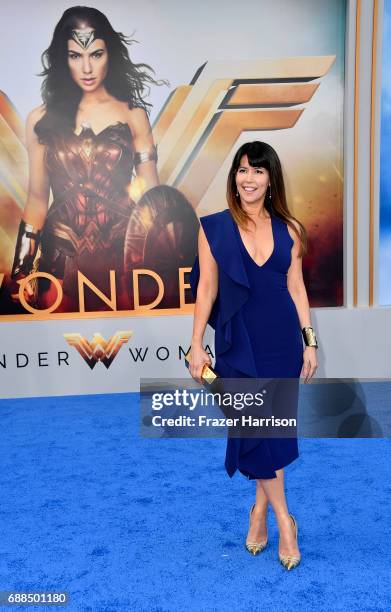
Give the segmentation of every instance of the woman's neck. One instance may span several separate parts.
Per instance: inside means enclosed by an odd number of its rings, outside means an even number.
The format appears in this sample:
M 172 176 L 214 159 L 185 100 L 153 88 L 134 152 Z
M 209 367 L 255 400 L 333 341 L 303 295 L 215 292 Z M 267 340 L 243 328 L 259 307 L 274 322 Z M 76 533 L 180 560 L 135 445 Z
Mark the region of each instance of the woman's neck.
M 113 99 L 108 93 L 103 85 L 96 90 L 92 92 L 83 92 L 83 94 L 79 104 L 79 110 L 83 111 L 83 110 L 102 104 L 107 103 Z
M 249 216 L 255 220 L 258 219 L 266 219 L 270 218 L 270 216 L 264 205 L 263 201 L 262 203 L 259 204 L 257 203 L 253 205 L 242 204 L 242 206 L 245 211 Z

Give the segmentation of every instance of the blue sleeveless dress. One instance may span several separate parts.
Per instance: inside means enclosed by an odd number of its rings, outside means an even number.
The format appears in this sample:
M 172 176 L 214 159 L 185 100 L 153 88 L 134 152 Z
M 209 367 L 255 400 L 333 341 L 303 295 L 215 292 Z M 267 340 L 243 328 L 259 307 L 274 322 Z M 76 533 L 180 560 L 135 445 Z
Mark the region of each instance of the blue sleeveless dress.
M 303 340 L 297 310 L 287 287 L 287 272 L 291 262 L 291 249 L 294 241 L 289 234 L 285 221 L 271 213 L 271 221 L 274 243 L 273 252 L 262 266 L 255 263 L 244 245 L 238 227 L 229 210 L 229 209 L 200 218 L 201 222 L 219 269 L 219 289 L 209 322 L 215 331 L 216 370 L 220 376 L 229 378 L 256 377 L 297 378 L 298 383 L 303 363 Z M 227 437 L 225 467 L 230 478 L 238 470 L 249 479 L 260 478 L 276 478 L 276 470 L 286 466 L 299 457 L 297 438 L 235 438 Z M 199 264 L 197 256 L 190 275 L 190 284 L 195 296 L 199 278 Z

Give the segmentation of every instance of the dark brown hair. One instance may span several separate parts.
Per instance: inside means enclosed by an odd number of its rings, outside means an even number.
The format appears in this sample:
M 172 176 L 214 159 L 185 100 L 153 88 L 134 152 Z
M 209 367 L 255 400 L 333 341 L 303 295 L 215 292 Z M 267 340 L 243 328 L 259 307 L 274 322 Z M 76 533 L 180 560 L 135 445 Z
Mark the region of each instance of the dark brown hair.
M 272 215 L 280 218 L 290 226 L 299 238 L 300 242 L 300 256 L 307 253 L 308 247 L 307 236 L 305 228 L 301 222 L 289 212 L 287 202 L 283 174 L 280 160 L 275 150 L 267 143 L 258 141 L 254 141 L 243 144 L 238 150 L 235 155 L 228 175 L 227 186 L 227 199 L 229 208 L 234 219 L 239 226 L 246 230 L 248 221 L 255 223 L 242 207 L 239 194 L 237 196 L 236 174 L 240 166 L 241 160 L 243 156 L 247 155 L 248 163 L 253 167 L 263 167 L 269 172 L 270 186 L 266 193 L 264 204 L 265 209 Z M 300 231 L 299 232 L 292 221 L 293 219 L 298 223 Z M 271 199 L 269 196 L 271 191 Z
M 96 37 L 105 40 L 109 57 L 108 71 L 105 80 L 105 86 L 109 94 L 117 99 L 128 103 L 129 108 L 142 107 L 147 113 L 152 105 L 144 100 L 144 95 L 148 95 L 151 84 L 160 85 L 169 83 L 162 80 L 155 80 L 151 75 L 153 69 L 146 63 L 135 64 L 129 59 L 128 46 L 135 41 L 121 33 L 114 30 L 106 16 L 97 9 L 83 6 L 74 6 L 66 10 L 55 27 L 51 43 L 41 56 L 44 69 L 39 76 L 45 77 L 41 87 L 41 91 L 46 112 L 34 127 L 41 143 L 47 144 L 53 131 L 63 133 L 64 129 L 74 130 L 77 111 L 82 95 L 82 89 L 73 81 L 68 64 L 68 40 L 72 38 L 72 29 L 88 26 L 96 30 Z

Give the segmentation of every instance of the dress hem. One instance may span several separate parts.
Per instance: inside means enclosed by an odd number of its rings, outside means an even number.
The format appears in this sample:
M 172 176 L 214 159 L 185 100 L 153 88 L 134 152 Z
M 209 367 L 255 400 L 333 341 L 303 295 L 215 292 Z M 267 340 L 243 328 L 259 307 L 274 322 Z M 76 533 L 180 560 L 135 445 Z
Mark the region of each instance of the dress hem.
M 282 465 L 278 466 L 274 468 L 274 476 L 267 475 L 255 476 L 248 472 L 237 467 L 231 472 L 227 468 L 225 463 L 225 468 L 228 475 L 231 479 L 235 475 L 236 471 L 238 471 L 249 480 L 262 479 L 272 479 L 277 478 L 276 471 L 277 470 L 285 468 L 299 458 L 299 453 L 293 457 Z

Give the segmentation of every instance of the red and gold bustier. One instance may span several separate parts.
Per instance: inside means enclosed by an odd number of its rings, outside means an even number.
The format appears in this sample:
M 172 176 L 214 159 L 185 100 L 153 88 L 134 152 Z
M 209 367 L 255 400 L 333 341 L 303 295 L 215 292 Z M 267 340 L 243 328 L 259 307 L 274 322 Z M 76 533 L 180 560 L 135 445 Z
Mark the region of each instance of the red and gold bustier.
M 95 134 L 88 124 L 83 124 L 81 134 L 54 135 L 51 144 L 46 147 L 46 164 L 53 195 L 53 201 L 49 209 L 44 230 L 43 251 L 48 251 L 54 236 L 70 243 L 67 247 L 72 248 L 80 256 L 85 252 L 93 256 L 95 252 L 111 248 L 116 239 L 123 239 L 132 206 L 128 191 L 132 176 L 134 156 L 130 129 L 127 124 L 118 122 Z

